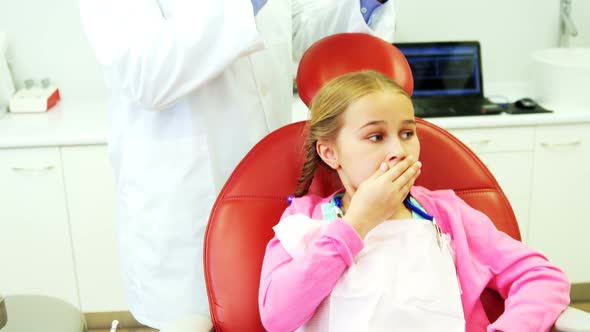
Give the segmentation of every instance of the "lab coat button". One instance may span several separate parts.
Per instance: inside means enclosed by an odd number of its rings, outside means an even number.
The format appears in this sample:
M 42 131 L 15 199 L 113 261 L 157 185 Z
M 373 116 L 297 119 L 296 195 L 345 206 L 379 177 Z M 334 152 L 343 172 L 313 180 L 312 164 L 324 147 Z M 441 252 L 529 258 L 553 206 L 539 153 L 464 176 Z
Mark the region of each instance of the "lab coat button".
M 264 97 L 268 95 L 268 89 L 264 87 L 262 87 L 261 86 L 260 91 L 261 96 L 265 96 Z
M 362 7 L 361 10 L 362 14 L 366 14 L 367 10 L 367 8 L 366 7 Z

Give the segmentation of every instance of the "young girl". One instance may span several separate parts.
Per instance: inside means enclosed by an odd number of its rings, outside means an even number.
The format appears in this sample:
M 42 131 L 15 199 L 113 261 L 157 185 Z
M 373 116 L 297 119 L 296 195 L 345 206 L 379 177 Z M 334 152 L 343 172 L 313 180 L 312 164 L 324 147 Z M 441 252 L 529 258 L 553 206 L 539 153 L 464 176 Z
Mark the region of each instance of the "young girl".
M 333 332 L 398 331 L 485 331 L 530 332 L 548 331 L 569 302 L 569 284 L 563 272 L 550 264 L 544 256 L 496 229 L 484 214 L 471 208 L 451 191 L 432 191 L 412 185 L 420 173 L 419 145 L 411 100 L 401 87 L 382 74 L 367 71 L 342 76 L 325 85 L 312 102 L 306 160 L 295 196 L 274 229 L 276 234 L 267 247 L 261 274 L 259 305 L 262 321 L 267 331 L 310 331 Z M 306 194 L 316 169 L 322 162 L 337 172 L 343 185 L 341 190 L 325 198 Z M 496 322 L 490 324 L 479 297 L 487 286 L 494 289 L 505 298 L 505 311 Z

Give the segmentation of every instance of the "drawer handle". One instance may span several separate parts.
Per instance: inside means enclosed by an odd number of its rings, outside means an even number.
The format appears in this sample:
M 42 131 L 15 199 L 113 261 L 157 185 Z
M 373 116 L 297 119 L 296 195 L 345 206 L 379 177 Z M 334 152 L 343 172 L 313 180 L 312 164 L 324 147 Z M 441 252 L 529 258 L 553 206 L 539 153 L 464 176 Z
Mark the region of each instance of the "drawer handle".
M 540 143 L 542 147 L 547 148 L 555 148 L 572 147 L 580 145 L 582 143 L 581 140 L 576 140 L 571 142 L 555 143 L 550 143 L 544 142 Z
M 492 141 L 489 139 L 483 139 L 481 140 L 473 141 L 469 141 L 468 140 L 467 145 L 473 145 L 478 146 L 487 145 Z
M 55 169 L 55 166 L 49 165 L 50 166 L 41 167 L 35 168 L 37 167 L 12 167 L 12 170 L 16 172 L 38 172 L 49 171 Z

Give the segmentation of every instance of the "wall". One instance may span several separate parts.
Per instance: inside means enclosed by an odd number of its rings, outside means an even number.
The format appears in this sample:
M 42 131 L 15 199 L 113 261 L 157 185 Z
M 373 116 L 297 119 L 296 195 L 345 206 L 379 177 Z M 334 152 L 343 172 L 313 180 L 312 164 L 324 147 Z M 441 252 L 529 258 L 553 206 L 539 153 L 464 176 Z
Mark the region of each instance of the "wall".
M 529 76 L 529 55 L 532 51 L 557 45 L 559 0 L 546 1 L 524 0 L 515 1 L 507 0 L 486 1 L 482 0 L 451 0 L 445 1 L 427 0 L 401 1 L 399 3 L 399 23 L 396 35 L 399 41 L 479 40 L 481 44 L 484 83 L 503 81 L 518 81 L 527 80 Z
M 30 78 L 38 80 L 48 77 L 59 87 L 63 99 L 89 99 L 105 98 L 106 94 L 100 69 L 86 41 L 79 18 L 78 0 L 0 0 L 0 30 L 8 33 L 8 50 L 7 55 L 17 86 L 22 87 L 24 80 Z
M 458 40 L 479 39 L 483 49 L 483 69 L 485 84 L 510 81 L 524 81 L 529 79 L 529 55 L 531 51 L 557 45 L 559 0 L 521 0 L 517 1 L 507 0 L 486 1 L 482 0 L 399 0 L 399 18 L 396 36 L 398 41 Z M 9 57 L 18 86 L 22 86 L 22 81 L 27 78 L 40 79 L 49 76 L 60 88 L 64 98 L 102 98 L 106 95 L 100 71 L 87 44 L 79 22 L 77 0 L 0 0 L 0 29 L 9 32 Z M 572 45 L 590 47 L 590 0 L 573 0 L 574 18 L 581 34 L 572 40 Z
M 574 22 L 579 31 L 578 37 L 570 39 L 570 47 L 590 47 L 590 0 L 573 0 L 574 2 L 572 5 L 572 14 Z

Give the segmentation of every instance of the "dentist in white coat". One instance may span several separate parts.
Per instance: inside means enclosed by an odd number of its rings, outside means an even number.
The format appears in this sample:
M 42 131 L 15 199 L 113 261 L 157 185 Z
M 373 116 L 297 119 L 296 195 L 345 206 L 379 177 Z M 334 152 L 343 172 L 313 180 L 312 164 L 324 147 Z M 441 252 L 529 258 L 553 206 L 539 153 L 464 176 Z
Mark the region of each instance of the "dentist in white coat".
M 252 146 L 268 133 L 290 122 L 294 65 L 307 47 L 316 40 L 337 32 L 367 32 L 391 41 L 395 24 L 393 0 L 198 0 L 80 0 L 81 20 L 89 42 L 102 68 L 111 99 L 109 150 L 115 176 L 117 192 L 121 261 L 130 310 L 137 320 L 150 327 L 161 328 L 192 315 L 209 315 L 202 260 L 203 239 L 209 213 L 217 194 L 236 165 Z

